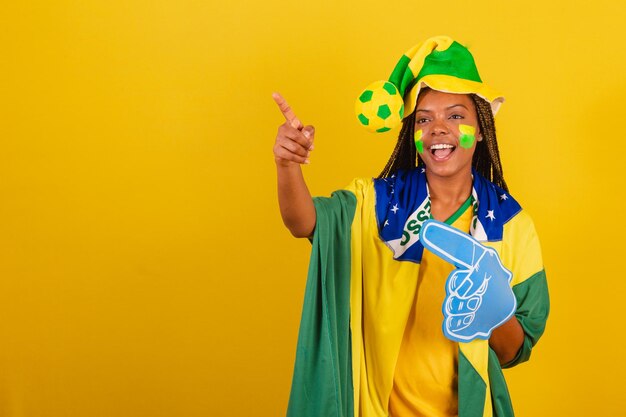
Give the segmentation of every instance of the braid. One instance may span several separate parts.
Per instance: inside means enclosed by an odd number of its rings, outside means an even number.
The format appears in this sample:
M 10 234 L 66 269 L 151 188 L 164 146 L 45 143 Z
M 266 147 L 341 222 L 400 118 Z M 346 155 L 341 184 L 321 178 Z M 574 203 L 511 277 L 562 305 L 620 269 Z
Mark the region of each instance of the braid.
M 489 102 L 474 94 L 469 94 L 475 105 L 481 133 L 484 140 L 476 142 L 477 143 L 473 158 L 473 167 L 483 176 L 496 185 L 508 192 L 508 187 L 504 178 L 497 141 L 495 123 L 491 106 Z
M 500 159 L 493 114 L 489 102 L 474 94 L 469 94 L 474 103 L 483 140 L 476 142 L 476 147 L 473 158 L 472 165 L 477 172 L 501 188 L 508 192 L 508 187 L 504 179 L 503 171 Z M 416 151 L 414 140 L 415 121 L 416 115 L 414 111 L 403 120 L 403 125 L 399 134 L 397 143 L 389 159 L 384 168 L 377 178 L 387 178 L 401 170 L 410 170 L 416 167 L 423 166 L 424 162 Z
M 385 178 L 389 177 L 399 170 L 409 170 L 416 167 L 416 150 L 413 135 L 414 137 L 415 120 L 416 114 L 413 112 L 403 120 L 403 124 L 399 134 L 397 143 L 388 161 L 378 178 Z

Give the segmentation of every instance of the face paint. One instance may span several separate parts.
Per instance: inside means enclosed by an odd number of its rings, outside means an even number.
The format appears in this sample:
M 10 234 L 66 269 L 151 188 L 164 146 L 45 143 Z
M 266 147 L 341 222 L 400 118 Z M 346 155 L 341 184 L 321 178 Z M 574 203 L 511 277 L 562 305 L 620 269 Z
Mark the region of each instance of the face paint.
M 423 147 L 422 134 L 422 130 L 420 129 L 421 130 L 417 130 L 414 135 L 415 144 L 416 148 L 419 153 L 423 153 L 424 152 Z
M 459 138 L 460 146 L 467 149 L 472 147 L 476 139 L 475 136 L 475 128 L 469 125 L 459 124 L 459 130 L 461 134 Z

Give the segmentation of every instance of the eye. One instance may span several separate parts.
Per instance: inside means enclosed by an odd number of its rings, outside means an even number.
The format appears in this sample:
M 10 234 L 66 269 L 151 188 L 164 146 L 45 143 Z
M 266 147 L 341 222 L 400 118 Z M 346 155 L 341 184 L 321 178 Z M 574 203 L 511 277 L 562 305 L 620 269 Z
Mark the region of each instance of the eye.
M 417 124 L 422 124 L 427 122 L 429 120 L 426 118 L 418 118 L 416 121 Z
M 464 117 L 462 115 L 458 114 L 454 114 L 449 117 L 452 119 L 464 119 Z

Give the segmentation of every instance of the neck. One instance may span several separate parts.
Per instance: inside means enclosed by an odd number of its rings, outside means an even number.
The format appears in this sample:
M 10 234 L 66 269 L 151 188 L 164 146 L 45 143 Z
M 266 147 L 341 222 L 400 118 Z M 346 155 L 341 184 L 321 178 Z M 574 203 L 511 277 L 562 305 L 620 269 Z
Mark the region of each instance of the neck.
M 467 200 L 471 193 L 472 185 L 472 178 L 471 169 L 465 172 L 461 172 L 451 177 L 443 177 L 432 174 L 431 175 L 427 169 L 426 175 L 429 188 L 429 192 L 431 201 L 438 201 L 443 204 L 461 204 Z

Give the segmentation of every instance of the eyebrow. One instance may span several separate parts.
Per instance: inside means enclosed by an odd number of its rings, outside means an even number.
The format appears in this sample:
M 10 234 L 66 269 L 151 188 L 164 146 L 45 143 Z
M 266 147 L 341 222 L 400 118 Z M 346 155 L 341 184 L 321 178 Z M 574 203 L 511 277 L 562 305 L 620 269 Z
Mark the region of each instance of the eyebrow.
M 470 110 L 464 105 L 459 103 L 460 104 L 454 104 L 450 106 L 446 107 L 446 110 L 449 110 L 455 107 L 462 107 L 466 109 L 466 110 Z M 418 109 L 415 111 L 419 112 L 423 112 L 432 113 L 432 110 L 424 109 Z

